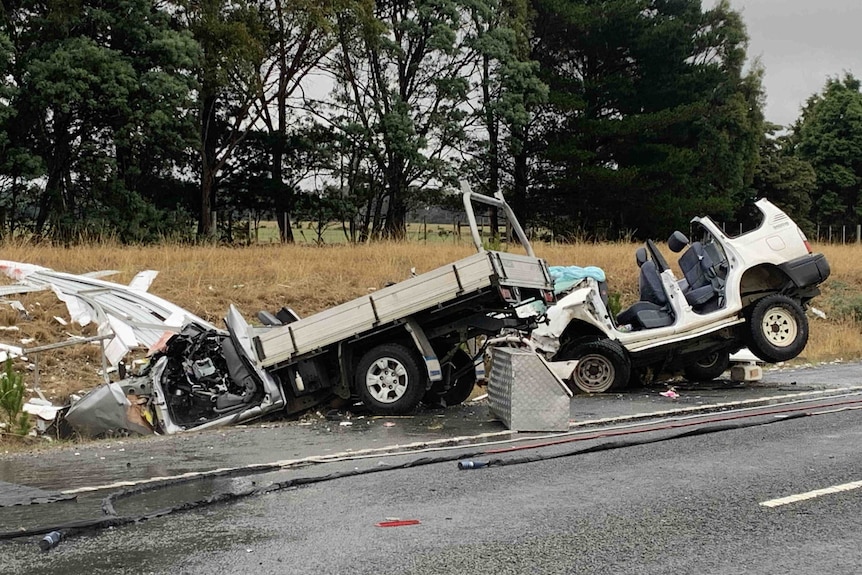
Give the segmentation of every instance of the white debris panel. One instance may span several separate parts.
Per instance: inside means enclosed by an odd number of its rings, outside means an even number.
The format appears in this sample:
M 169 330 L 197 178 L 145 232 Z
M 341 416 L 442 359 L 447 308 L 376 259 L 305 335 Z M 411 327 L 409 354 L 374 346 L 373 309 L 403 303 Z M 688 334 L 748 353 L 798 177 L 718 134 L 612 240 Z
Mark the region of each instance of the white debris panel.
M 59 272 L 38 265 L 0 260 L 0 272 L 15 280 L 23 291 L 51 289 L 66 305 L 72 320 L 83 327 L 94 321 L 99 327 L 99 334 L 114 334 L 114 339 L 107 345 L 111 351 L 109 359 L 114 366 L 130 348 L 140 346 L 151 348 L 162 338 L 166 331 L 177 332 L 187 323 L 194 322 L 209 329 L 215 329 L 214 325 L 184 309 L 146 291 L 158 272 L 151 270 L 139 273 L 129 286 L 99 279 L 93 274 L 78 275 Z

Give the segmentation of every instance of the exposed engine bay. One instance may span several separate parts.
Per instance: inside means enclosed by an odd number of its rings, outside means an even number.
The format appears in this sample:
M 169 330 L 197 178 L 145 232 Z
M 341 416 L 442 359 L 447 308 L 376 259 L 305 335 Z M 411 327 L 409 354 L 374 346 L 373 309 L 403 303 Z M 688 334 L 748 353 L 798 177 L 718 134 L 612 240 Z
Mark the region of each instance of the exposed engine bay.
M 195 324 L 187 324 L 180 333 L 170 338 L 164 351 L 155 356 L 152 363 L 163 368 L 157 381 L 161 386 L 166 404 L 174 422 L 183 426 L 193 426 L 244 409 L 260 400 L 263 393 L 251 371 L 245 365 L 229 335 L 224 331 L 201 328 Z

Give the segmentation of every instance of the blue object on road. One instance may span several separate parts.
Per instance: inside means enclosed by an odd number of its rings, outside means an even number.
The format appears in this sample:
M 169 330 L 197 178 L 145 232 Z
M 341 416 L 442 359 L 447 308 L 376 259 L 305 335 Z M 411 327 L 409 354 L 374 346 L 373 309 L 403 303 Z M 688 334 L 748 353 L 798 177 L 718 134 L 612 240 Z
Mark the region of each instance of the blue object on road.
M 463 460 L 458 462 L 458 468 L 462 470 L 467 469 L 475 469 L 484 467 L 488 466 L 488 462 L 480 461 L 467 460 Z
M 58 545 L 62 538 L 61 532 L 57 531 L 52 531 L 44 536 L 39 542 L 39 545 L 42 551 L 47 551 Z

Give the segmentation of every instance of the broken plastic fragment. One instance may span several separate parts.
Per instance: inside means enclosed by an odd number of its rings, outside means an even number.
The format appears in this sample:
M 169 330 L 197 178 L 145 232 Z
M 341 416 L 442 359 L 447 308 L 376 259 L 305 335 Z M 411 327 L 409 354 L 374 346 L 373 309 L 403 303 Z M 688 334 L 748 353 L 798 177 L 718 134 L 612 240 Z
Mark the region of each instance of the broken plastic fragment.
M 660 396 L 661 395 L 668 398 L 675 399 L 679 397 L 679 394 L 672 389 L 670 389 L 664 392 L 660 392 Z
M 395 527 L 402 526 L 415 525 L 420 524 L 420 521 L 416 519 L 410 519 L 408 520 L 392 520 L 380 522 L 376 524 L 379 527 Z

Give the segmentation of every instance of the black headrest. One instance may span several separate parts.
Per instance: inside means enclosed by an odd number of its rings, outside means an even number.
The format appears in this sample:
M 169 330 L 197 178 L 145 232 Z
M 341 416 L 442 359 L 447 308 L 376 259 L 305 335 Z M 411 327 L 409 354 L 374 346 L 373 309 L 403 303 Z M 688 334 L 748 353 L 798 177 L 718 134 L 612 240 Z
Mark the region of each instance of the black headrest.
M 668 239 L 668 243 L 669 249 L 675 253 L 679 253 L 689 244 L 689 240 L 682 232 L 678 231 L 674 231 Z
M 638 267 L 642 266 L 647 260 L 647 253 L 646 248 L 642 246 L 637 249 L 635 254 Z

